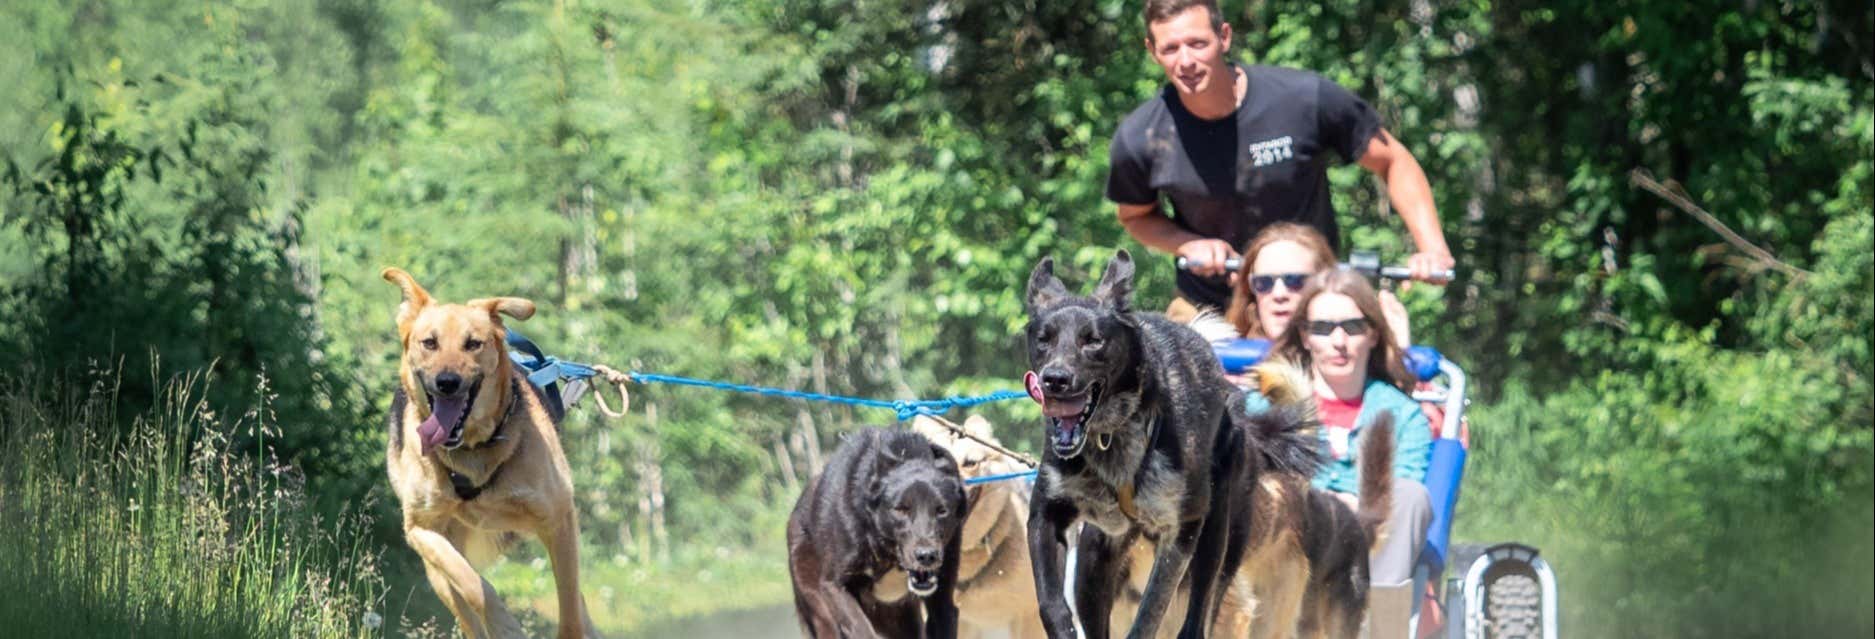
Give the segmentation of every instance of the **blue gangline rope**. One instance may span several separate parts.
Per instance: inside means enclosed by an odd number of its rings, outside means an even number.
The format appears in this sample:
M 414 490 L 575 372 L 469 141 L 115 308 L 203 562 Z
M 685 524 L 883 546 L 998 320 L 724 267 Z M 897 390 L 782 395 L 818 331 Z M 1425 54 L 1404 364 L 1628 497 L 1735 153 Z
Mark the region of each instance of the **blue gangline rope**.
M 631 371 L 627 376 L 638 383 L 660 383 L 691 386 L 777 397 L 893 410 L 898 421 L 904 421 L 918 415 L 939 415 L 956 408 L 966 408 L 991 402 L 1030 397 L 1023 391 L 1007 390 L 979 396 L 955 396 L 930 400 L 883 400 L 832 395 L 776 388 L 719 382 L 677 376 Z M 598 371 L 590 365 L 568 361 L 546 355 L 530 340 L 516 331 L 509 330 L 506 341 L 512 347 L 509 353 L 512 360 L 526 370 L 529 382 L 543 388 L 560 380 L 585 380 L 597 375 Z M 968 485 L 1035 476 L 1036 470 L 967 479 L 964 484 Z
M 1029 397 L 1025 392 L 1007 390 L 980 396 L 956 396 L 931 400 L 884 400 L 850 397 L 757 386 L 719 382 L 675 376 L 632 371 L 628 374 L 632 380 L 644 383 L 660 383 L 700 387 L 761 395 L 893 410 L 900 422 L 918 415 L 933 415 L 945 413 L 954 408 L 965 408 L 990 402 Z
M 1033 478 L 1037 473 L 1036 469 L 1018 472 L 999 474 L 965 479 L 964 484 L 969 485 L 1021 478 Z

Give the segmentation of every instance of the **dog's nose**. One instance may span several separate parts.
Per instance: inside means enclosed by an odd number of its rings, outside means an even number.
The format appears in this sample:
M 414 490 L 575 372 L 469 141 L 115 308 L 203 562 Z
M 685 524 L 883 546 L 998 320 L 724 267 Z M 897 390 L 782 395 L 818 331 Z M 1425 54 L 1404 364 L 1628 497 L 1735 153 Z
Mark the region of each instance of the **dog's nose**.
M 915 558 L 920 565 L 927 566 L 938 564 L 940 557 L 939 551 L 934 550 L 919 550 L 914 553 Z
M 446 395 L 454 394 L 457 390 L 461 388 L 462 380 L 460 375 L 453 373 L 441 373 L 435 379 L 435 384 L 439 393 Z
M 1045 392 L 1050 395 L 1063 393 L 1069 390 L 1073 381 L 1072 375 L 1066 370 L 1051 368 L 1042 370 L 1041 381 Z

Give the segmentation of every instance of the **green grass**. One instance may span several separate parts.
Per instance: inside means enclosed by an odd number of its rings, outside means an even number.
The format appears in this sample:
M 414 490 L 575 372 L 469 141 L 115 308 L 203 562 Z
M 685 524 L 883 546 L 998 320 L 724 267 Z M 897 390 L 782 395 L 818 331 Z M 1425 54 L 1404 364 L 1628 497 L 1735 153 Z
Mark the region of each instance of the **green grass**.
M 672 557 L 665 561 L 629 561 L 621 557 L 601 560 L 591 548 L 582 548 L 581 586 L 596 626 L 609 637 L 632 637 L 662 622 L 729 611 L 774 606 L 791 600 L 784 548 L 777 535 L 752 547 L 720 547 L 705 549 L 703 544 L 674 548 Z M 533 611 L 538 630 L 552 626 L 555 609 L 552 572 L 545 560 L 529 557 L 540 554 L 536 544 L 529 543 L 531 550 L 517 551 L 485 570 L 484 575 L 516 611 Z
M 384 588 L 374 554 L 364 543 L 362 520 L 326 521 L 310 512 L 293 471 L 268 460 L 263 443 L 272 436 L 265 405 L 233 419 L 213 414 L 201 398 L 207 382 L 198 376 L 172 380 L 158 409 L 125 421 L 116 414 L 115 373 L 93 374 L 90 382 L 0 380 L 0 616 L 6 636 L 117 637 L 340 637 L 378 634 Z M 255 450 L 229 450 L 236 441 Z

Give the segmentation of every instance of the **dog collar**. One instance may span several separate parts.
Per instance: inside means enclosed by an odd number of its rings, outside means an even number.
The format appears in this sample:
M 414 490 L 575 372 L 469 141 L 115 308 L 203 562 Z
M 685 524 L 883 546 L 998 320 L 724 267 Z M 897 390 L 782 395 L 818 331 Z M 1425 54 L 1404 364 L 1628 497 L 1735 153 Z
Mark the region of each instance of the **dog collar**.
M 1122 513 L 1130 520 L 1138 521 L 1139 517 L 1135 504 L 1135 485 L 1137 481 L 1137 473 L 1135 478 L 1121 485 L 1117 491 L 1118 504 Z M 1160 424 L 1164 418 L 1163 413 L 1152 421 L 1146 444 L 1147 448 L 1146 454 L 1150 455 L 1152 446 L 1160 429 Z M 1138 472 L 1143 473 L 1147 465 L 1142 463 Z
M 1138 514 L 1134 503 L 1135 491 L 1134 483 L 1130 481 L 1120 486 L 1118 491 L 1118 504 L 1123 514 L 1130 520 L 1138 521 Z
M 474 499 L 500 475 L 501 466 L 497 466 L 482 485 L 474 485 L 467 476 L 457 472 L 453 469 L 449 469 L 449 477 L 453 490 L 461 501 L 469 501 Z M 489 437 L 483 441 L 467 447 L 470 450 L 479 450 L 504 440 L 502 432 L 515 407 L 521 400 L 518 380 L 511 378 L 511 400 L 504 414 Z

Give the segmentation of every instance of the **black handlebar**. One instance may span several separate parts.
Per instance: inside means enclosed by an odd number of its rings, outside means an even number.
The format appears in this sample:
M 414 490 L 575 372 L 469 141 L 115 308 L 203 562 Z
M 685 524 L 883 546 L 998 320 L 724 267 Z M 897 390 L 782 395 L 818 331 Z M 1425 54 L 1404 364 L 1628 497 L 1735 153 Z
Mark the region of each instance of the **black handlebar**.
M 1190 260 L 1184 257 L 1178 257 L 1176 261 L 1178 270 L 1189 270 L 1190 268 L 1203 266 L 1206 264 L 1201 260 Z M 1242 258 L 1228 258 L 1225 263 L 1225 267 L 1228 272 L 1235 272 L 1241 269 L 1242 265 Z
M 1377 252 L 1353 252 L 1347 261 L 1341 265 L 1358 271 L 1370 277 L 1376 277 L 1393 280 L 1412 280 L 1412 273 L 1410 268 L 1399 266 L 1381 266 Z M 1176 264 L 1179 269 L 1184 270 L 1203 265 L 1202 261 L 1190 260 L 1184 257 L 1177 257 Z M 1235 272 L 1242 268 L 1242 258 L 1230 258 L 1225 261 L 1226 271 Z M 1455 279 L 1455 271 L 1450 269 L 1433 273 L 1434 278 L 1448 281 Z

